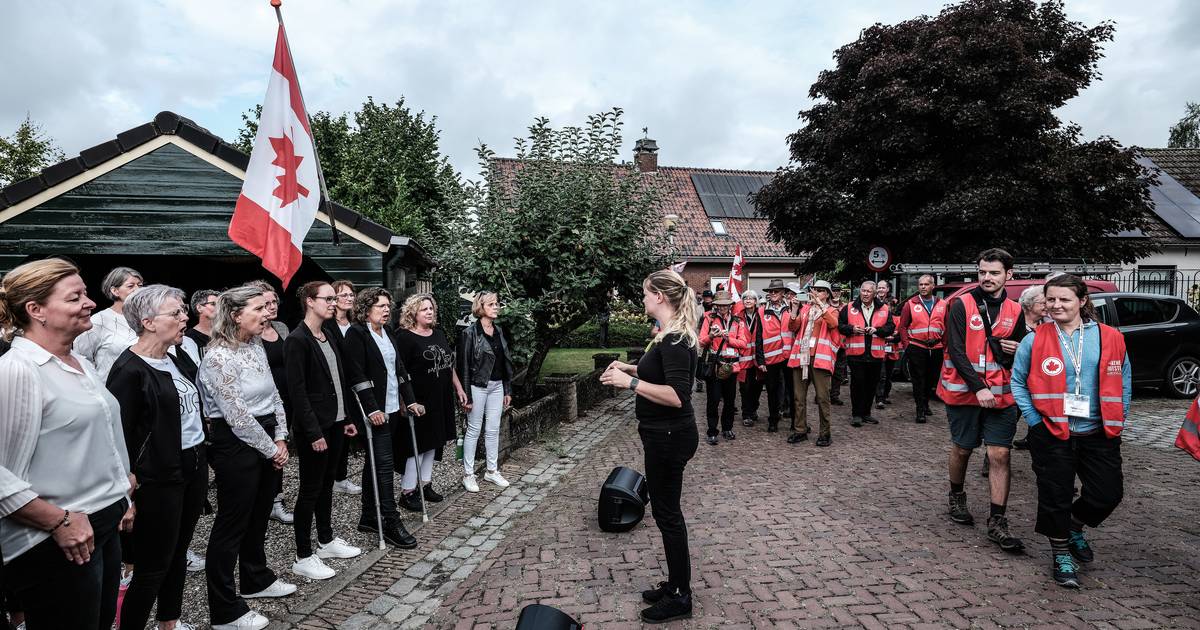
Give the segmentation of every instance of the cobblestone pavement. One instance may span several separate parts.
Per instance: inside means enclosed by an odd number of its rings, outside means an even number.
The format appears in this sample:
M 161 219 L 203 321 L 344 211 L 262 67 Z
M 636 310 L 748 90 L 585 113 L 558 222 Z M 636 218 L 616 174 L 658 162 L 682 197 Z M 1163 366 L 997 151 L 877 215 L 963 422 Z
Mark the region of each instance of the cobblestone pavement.
M 848 425 L 846 407 L 834 407 L 834 446 L 786 445 L 786 432 L 767 434 L 762 425 L 738 430 L 738 439 L 712 448 L 704 443 L 688 468 L 683 501 L 689 520 L 696 606 L 693 618 L 672 627 L 866 627 L 870 628 L 999 627 L 1200 628 L 1200 465 L 1170 446 L 1188 401 L 1137 397 L 1124 449 L 1127 496 L 1112 518 L 1092 535 L 1098 561 L 1083 570 L 1083 590 L 1067 591 L 1049 581 L 1048 545 L 1032 531 L 1035 497 L 1027 452 L 1013 452 L 1014 481 L 1009 513 L 1015 531 L 1029 546 L 1027 555 L 1009 557 L 987 541 L 982 524 L 965 528 L 944 517 L 946 421 L 939 408 L 929 425 L 912 424 L 907 386 L 898 383 L 894 405 L 877 414 L 883 424 L 855 429 Z M 639 591 L 663 578 L 665 563 L 652 517 L 625 535 L 601 533 L 595 522 L 596 491 L 614 465 L 643 466 L 629 395 L 602 403 L 588 417 L 564 426 L 556 440 L 520 450 L 503 468 L 513 487 L 457 496 L 419 533 L 421 548 L 361 561 L 363 573 L 346 587 L 306 601 L 289 620 L 301 628 L 512 628 L 522 606 L 537 602 L 559 607 L 592 628 L 638 627 Z M 972 510 L 982 523 L 987 507 L 986 487 L 973 460 L 967 487 Z

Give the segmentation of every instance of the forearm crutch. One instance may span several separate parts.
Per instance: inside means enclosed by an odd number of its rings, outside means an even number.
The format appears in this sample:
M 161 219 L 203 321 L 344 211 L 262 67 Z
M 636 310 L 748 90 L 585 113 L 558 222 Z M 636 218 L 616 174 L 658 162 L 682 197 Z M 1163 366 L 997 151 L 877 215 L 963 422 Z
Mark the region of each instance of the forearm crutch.
M 384 525 L 381 515 L 381 500 L 379 490 L 378 472 L 376 467 L 373 443 L 373 434 L 372 425 L 358 397 L 358 393 L 374 386 L 369 380 L 353 386 L 354 398 L 363 418 L 368 446 L 368 462 L 371 472 L 372 485 L 374 492 L 374 507 L 378 537 L 378 548 L 382 550 L 386 549 L 383 531 Z
M 420 465 L 419 454 L 415 432 L 415 423 L 413 415 L 411 411 L 406 408 L 405 413 L 407 418 L 410 430 L 410 434 L 412 441 L 414 465 L 417 486 L 416 490 L 420 498 L 423 523 L 428 523 L 429 519 L 422 484 L 420 477 Z

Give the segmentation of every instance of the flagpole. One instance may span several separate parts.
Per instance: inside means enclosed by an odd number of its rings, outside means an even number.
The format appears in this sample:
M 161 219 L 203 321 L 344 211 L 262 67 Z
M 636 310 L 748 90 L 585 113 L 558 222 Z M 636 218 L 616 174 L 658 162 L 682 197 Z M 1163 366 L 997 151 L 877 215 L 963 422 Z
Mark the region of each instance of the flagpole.
M 313 152 L 318 175 L 321 198 L 321 204 L 328 218 L 332 233 L 332 243 L 336 246 L 340 246 L 340 237 L 337 229 L 332 202 L 329 196 L 317 148 L 317 141 L 314 134 L 312 134 Z M 270 0 L 283 34 L 290 65 L 294 70 L 296 66 L 292 56 L 289 42 L 281 13 L 282 0 Z M 296 71 L 295 87 L 300 96 L 301 103 L 306 116 L 309 129 L 312 130 L 311 117 L 308 113 L 302 91 L 298 81 L 298 71 Z

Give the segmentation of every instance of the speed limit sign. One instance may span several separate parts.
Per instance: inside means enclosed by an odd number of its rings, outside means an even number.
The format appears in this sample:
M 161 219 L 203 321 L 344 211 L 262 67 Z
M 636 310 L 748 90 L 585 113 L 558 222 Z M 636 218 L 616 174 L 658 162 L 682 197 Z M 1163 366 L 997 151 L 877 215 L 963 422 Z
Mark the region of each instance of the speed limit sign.
M 866 261 L 868 268 L 876 272 L 881 272 L 888 268 L 891 260 L 891 253 L 885 246 L 875 246 L 869 250 Z

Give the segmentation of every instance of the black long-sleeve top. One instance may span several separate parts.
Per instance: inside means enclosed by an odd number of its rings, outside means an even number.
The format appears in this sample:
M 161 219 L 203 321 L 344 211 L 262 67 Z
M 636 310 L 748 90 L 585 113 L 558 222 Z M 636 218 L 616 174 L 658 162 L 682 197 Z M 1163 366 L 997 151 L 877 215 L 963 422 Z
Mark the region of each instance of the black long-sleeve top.
M 855 336 L 854 325 L 849 322 L 848 316 L 849 308 L 854 307 L 861 309 L 861 300 L 856 300 L 842 307 L 839 312 L 838 330 L 845 337 Z M 892 313 L 889 306 L 888 316 L 884 325 L 875 330 L 874 336 L 886 339 L 893 335 L 895 328 L 894 321 L 891 317 Z M 865 352 L 860 355 L 851 355 L 847 353 L 846 360 L 852 362 L 869 362 L 882 360 L 871 355 L 869 345 Z M 885 306 L 880 300 L 874 300 L 874 313 Z M 866 325 L 870 326 L 869 320 Z
M 973 367 L 978 358 L 968 358 L 965 349 L 966 319 L 965 308 L 961 299 L 954 299 L 947 310 L 944 337 L 946 352 L 957 371 L 972 393 L 988 388 Z M 989 319 L 993 323 L 998 320 L 1002 305 L 1007 298 L 1003 293 L 998 297 L 988 296 L 981 288 L 976 287 L 962 297 L 973 300 L 976 304 L 986 307 Z M 1027 332 L 1024 317 L 1019 317 L 1012 332 L 1007 338 L 1014 341 L 1021 341 Z M 998 347 L 993 347 L 993 355 L 997 362 L 1009 369 L 1012 367 L 1013 355 L 1000 352 Z
M 648 383 L 669 385 L 673 388 L 682 404 L 679 408 L 658 404 L 640 396 L 635 400 L 635 413 L 640 430 L 665 431 L 681 430 L 687 426 L 696 427 L 691 395 L 697 364 L 697 349 L 680 340 L 679 334 L 670 334 L 654 345 L 637 363 L 637 378 Z

